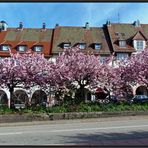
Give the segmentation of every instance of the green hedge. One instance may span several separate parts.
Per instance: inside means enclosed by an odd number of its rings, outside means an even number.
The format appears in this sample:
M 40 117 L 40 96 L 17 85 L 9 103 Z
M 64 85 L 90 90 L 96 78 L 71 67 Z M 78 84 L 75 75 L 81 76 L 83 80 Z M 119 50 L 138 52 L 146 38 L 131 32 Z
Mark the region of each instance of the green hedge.
M 13 113 L 58 113 L 75 112 L 97 112 L 101 111 L 108 112 L 125 111 L 144 111 L 148 110 L 148 103 L 138 104 L 131 104 L 131 105 L 126 103 L 114 104 L 111 103 L 107 104 L 91 103 L 87 103 L 81 102 L 81 103 L 76 105 L 76 104 L 63 103 L 63 104 L 56 105 L 52 107 L 47 108 L 39 106 L 37 107 L 33 107 L 25 109 L 18 110 L 10 109 L 6 107 L 0 107 L 0 114 Z
M 111 103 L 107 104 L 91 103 L 81 103 L 78 105 L 72 105 L 64 104 L 57 106 L 58 105 L 48 108 L 47 107 L 47 112 L 50 113 L 55 113 L 72 112 L 94 112 L 103 111 L 107 112 L 124 111 L 144 111 L 148 110 L 148 103 L 138 104 L 131 104 L 131 105 L 126 103 L 114 104 Z

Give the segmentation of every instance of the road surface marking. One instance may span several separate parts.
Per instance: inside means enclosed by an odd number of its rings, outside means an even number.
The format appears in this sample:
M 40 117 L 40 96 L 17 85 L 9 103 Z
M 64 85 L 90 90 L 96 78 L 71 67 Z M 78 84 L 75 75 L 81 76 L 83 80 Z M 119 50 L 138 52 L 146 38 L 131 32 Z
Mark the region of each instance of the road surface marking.
M 66 132 L 79 131 L 85 131 L 98 130 L 103 130 L 114 129 L 118 129 L 131 128 L 145 127 L 148 127 L 148 125 L 138 125 L 136 126 L 123 126 L 113 127 L 109 127 L 95 128 L 85 128 L 81 129 L 83 128 L 77 129 L 68 129 L 60 130 L 46 131 L 48 130 L 44 131 L 40 131 L 41 132 Z M 35 131 L 38 132 L 39 132 L 39 131 Z
M 56 130 L 54 130 L 38 131 L 37 130 L 33 131 L 24 131 L 18 132 L 0 133 L 0 136 L 7 135 L 17 135 L 29 133 L 46 133 L 61 132 L 66 132 L 81 131 L 87 131 L 98 130 L 102 130 L 117 129 L 123 129 L 127 128 L 125 129 L 130 128 L 131 129 L 132 128 L 147 127 L 148 127 L 148 125 L 136 125 L 134 126 L 117 126 L 119 127 L 116 126 L 112 127 L 108 127 L 94 128 L 85 128 L 71 129 Z
M 14 132 L 12 133 L 0 133 L 0 136 L 9 135 L 13 135 L 22 134 L 22 132 Z

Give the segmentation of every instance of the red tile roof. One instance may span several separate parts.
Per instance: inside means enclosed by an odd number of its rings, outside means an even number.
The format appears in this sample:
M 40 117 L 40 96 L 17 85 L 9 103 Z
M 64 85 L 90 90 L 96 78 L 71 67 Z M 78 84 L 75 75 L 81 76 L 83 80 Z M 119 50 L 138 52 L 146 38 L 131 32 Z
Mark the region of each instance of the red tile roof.
M 138 27 L 134 26 L 133 24 L 129 24 L 121 23 L 122 24 L 116 23 L 110 23 L 112 24 L 107 26 L 107 27 L 109 34 L 113 49 L 112 50 L 116 52 L 130 52 L 130 53 L 135 51 L 134 47 L 133 46 L 133 39 L 147 40 L 148 36 L 148 25 L 146 24 L 142 24 Z M 123 48 L 119 47 L 119 41 L 120 39 L 124 39 L 126 42 L 127 43 L 126 48 Z
M 43 45 L 43 50 L 42 52 L 44 53 L 45 57 L 47 57 L 51 55 L 51 51 L 52 37 L 53 29 L 48 29 L 44 30 L 40 29 L 29 29 L 24 28 L 23 30 L 19 30 L 16 28 L 8 28 L 7 31 L 1 31 L 0 34 L 0 44 L 9 44 L 11 47 L 13 53 L 15 53 L 17 52 L 16 49 L 18 45 L 27 45 L 28 49 L 34 48 L 32 47 L 35 45 Z M 0 55 L 3 56 L 9 56 L 9 52 L 0 51 Z
M 111 25 L 105 25 L 102 27 L 89 27 L 88 29 L 84 27 L 59 26 L 56 26 L 55 29 L 48 29 L 24 28 L 20 30 L 16 28 L 8 28 L 7 31 L 1 31 L 0 34 L 0 45 L 7 44 L 11 46 L 13 54 L 14 53 L 18 52 L 17 51 L 16 49 L 18 45 L 27 45 L 28 49 L 32 49 L 34 45 L 41 45 L 43 46 L 43 50 L 42 52 L 44 53 L 45 57 L 49 57 L 53 55 L 57 55 L 58 53 L 63 51 L 63 49 L 62 44 L 65 43 L 70 42 L 73 47 L 79 43 L 86 43 L 86 49 L 81 51 L 86 52 L 92 52 L 97 55 L 109 55 L 113 52 L 134 52 L 135 50 L 132 43 L 133 39 L 145 39 L 147 42 L 148 36 L 148 25 L 146 24 L 142 24 L 141 23 L 139 27 L 137 27 L 132 24 L 125 24 L 111 23 Z M 125 40 L 127 44 L 126 47 L 119 47 L 119 40 Z M 94 43 L 99 43 L 101 44 L 101 48 L 100 50 L 94 49 Z M 0 51 L 0 56 L 9 56 L 9 52 Z
M 63 51 L 62 44 L 63 43 L 65 43 L 70 42 L 73 47 L 79 43 L 86 43 L 86 49 L 82 51 L 87 52 L 89 51 L 92 52 L 96 54 L 105 55 L 110 55 L 110 52 L 105 35 L 103 29 L 103 28 L 94 27 L 90 27 L 90 29 L 87 29 L 83 27 L 67 27 L 59 26 L 55 28 L 54 33 L 53 40 L 52 53 L 55 54 L 56 54 Z M 100 43 L 102 46 L 103 47 L 99 50 L 95 50 L 93 47 L 94 42 L 95 43 Z

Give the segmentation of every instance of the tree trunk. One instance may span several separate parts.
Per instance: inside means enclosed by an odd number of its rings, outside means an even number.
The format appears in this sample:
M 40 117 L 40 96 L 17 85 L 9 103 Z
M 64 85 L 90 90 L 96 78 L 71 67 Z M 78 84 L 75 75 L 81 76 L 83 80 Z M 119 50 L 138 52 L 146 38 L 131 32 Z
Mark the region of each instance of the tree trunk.
M 77 91 L 77 93 L 76 98 L 79 99 L 78 102 L 82 102 L 85 101 L 85 90 L 83 85 L 81 86 L 80 87 Z
M 14 103 L 13 96 L 14 88 L 13 87 L 9 87 L 10 97 L 10 108 L 13 108 L 14 107 Z

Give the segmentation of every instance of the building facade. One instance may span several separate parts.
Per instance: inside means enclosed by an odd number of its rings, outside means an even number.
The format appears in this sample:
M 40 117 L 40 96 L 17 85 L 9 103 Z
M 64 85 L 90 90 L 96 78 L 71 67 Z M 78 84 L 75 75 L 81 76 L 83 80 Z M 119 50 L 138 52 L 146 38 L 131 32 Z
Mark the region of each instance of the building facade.
M 45 23 L 42 24 L 41 28 L 25 28 L 21 21 L 16 28 L 10 28 L 5 21 L 0 21 L 0 57 L 2 58 L 10 56 L 9 47 L 13 53 L 23 53 L 27 50 L 31 48 L 32 52 L 43 53 L 45 57 L 54 60 L 57 55 L 65 49 L 71 47 L 79 46 L 79 47 L 84 53 L 88 52 L 93 53 L 96 55 L 100 55 L 102 61 L 106 57 L 114 54 L 117 60 L 123 59 L 127 57 L 136 52 L 144 50 L 148 44 L 147 40 L 148 36 L 148 24 L 140 24 L 139 19 L 133 23 L 112 23 L 108 21 L 100 27 L 91 27 L 87 21 L 84 26 L 80 27 L 65 26 L 61 26 L 58 24 L 55 25 L 55 28 L 47 28 Z M 9 91 L 5 89 L 1 89 L 0 94 L 0 101 L 3 95 L 8 98 L 8 103 L 10 96 Z M 32 88 L 31 91 L 23 90 L 28 97 L 33 96 L 34 92 L 39 91 L 39 88 Z M 139 86 L 135 86 L 134 90 L 134 94 L 136 94 L 137 89 L 140 89 Z

